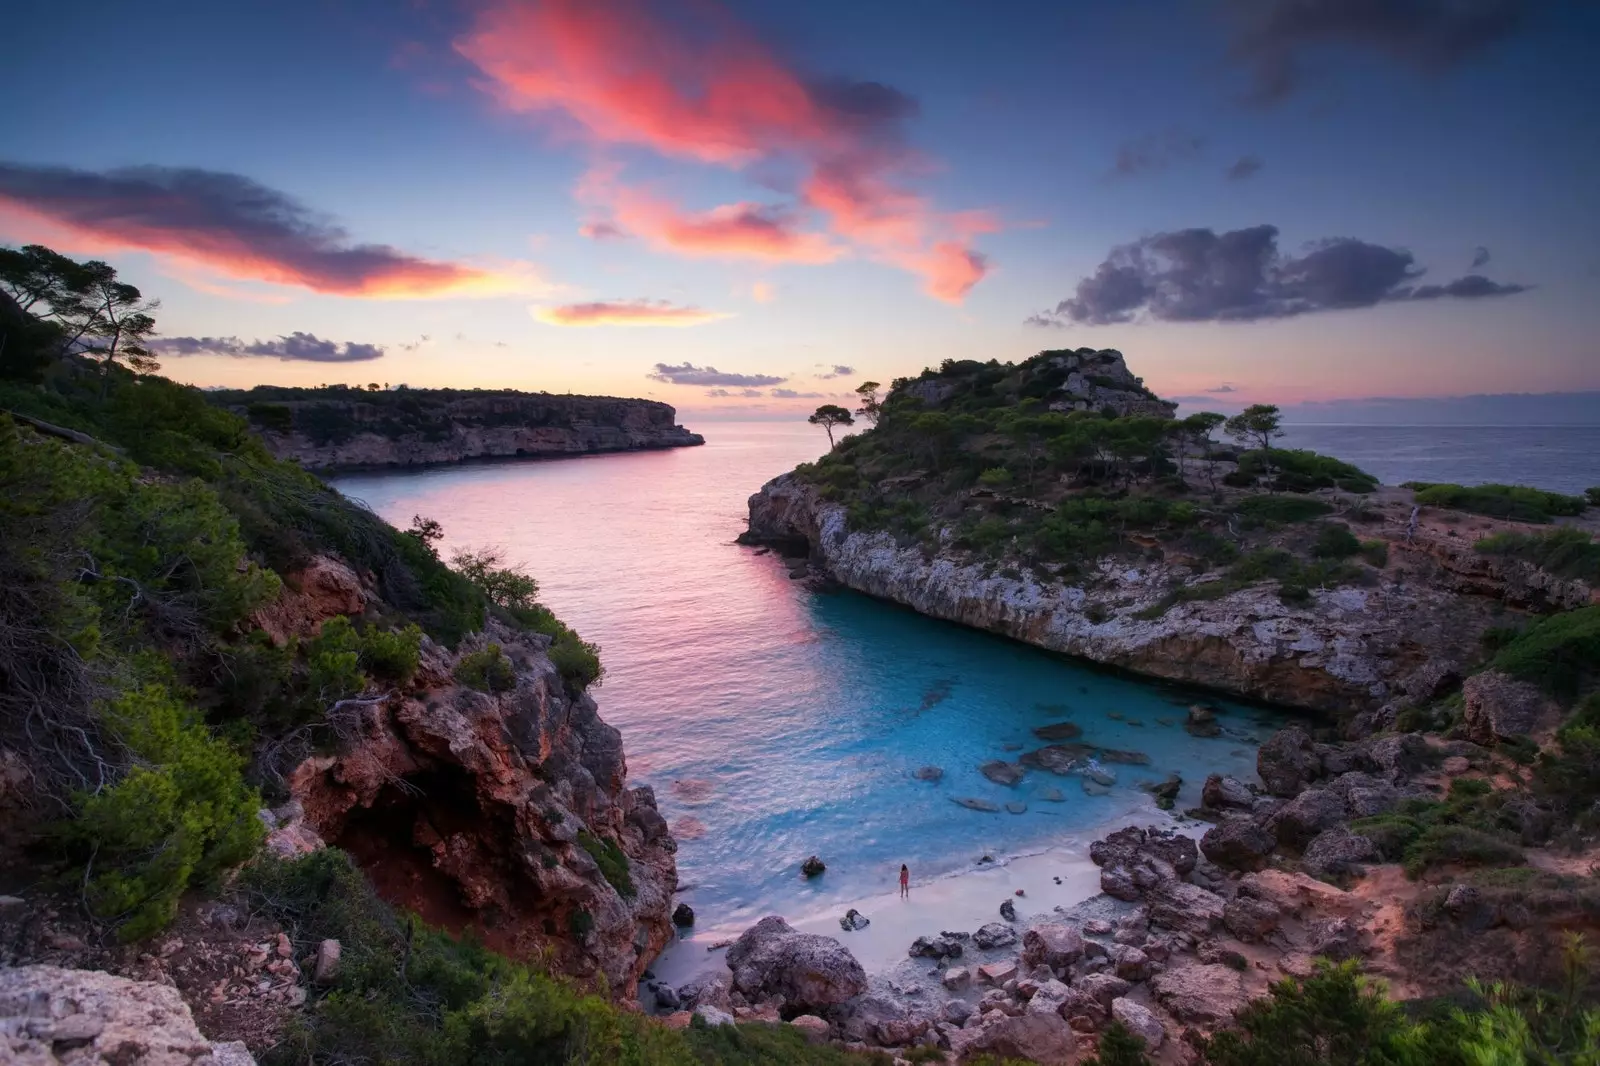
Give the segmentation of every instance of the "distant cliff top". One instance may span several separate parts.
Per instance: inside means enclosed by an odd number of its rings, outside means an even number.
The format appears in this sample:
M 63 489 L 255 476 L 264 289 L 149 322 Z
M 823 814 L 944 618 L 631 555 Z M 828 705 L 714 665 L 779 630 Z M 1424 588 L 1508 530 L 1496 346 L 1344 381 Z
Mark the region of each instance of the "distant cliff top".
M 1127 368 L 1123 354 L 1118 350 L 1084 348 L 1043 351 L 1018 364 L 971 360 L 947 360 L 937 369 L 927 368 L 918 377 L 895 380 L 889 398 L 917 398 L 925 409 L 1012 406 L 1032 400 L 1036 408 L 1061 413 L 1077 411 L 1110 412 L 1118 416 L 1139 415 L 1170 419 L 1178 404 L 1161 399 Z
M 315 469 L 361 466 L 423 465 L 481 458 L 534 457 L 688 446 L 704 443 L 703 438 L 677 425 L 673 406 L 654 400 L 495 390 L 419 389 L 404 387 L 374 390 L 337 386 L 317 389 L 261 386 L 248 390 L 222 390 L 209 393 L 210 401 L 249 419 L 276 455 Z

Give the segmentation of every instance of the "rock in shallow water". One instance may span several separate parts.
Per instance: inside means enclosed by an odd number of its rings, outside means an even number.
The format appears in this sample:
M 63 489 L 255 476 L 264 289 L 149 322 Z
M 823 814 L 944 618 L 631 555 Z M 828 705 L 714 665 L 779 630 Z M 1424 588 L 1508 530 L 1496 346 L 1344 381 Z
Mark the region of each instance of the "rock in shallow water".
M 672 921 L 675 926 L 682 928 L 693 927 L 695 920 L 694 910 L 686 903 L 679 903 L 672 913 Z
M 813 855 L 805 860 L 801 865 L 801 872 L 805 877 L 810 878 L 818 876 L 826 871 L 826 865 L 817 856 Z
M 912 776 L 918 780 L 933 782 L 939 782 L 945 774 L 941 767 L 929 765 L 921 767 L 912 772 Z

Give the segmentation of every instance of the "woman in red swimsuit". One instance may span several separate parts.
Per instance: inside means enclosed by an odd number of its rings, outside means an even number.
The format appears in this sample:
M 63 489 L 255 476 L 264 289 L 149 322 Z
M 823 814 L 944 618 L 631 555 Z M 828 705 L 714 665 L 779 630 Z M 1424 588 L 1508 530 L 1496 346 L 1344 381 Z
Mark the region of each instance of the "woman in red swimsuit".
M 904 864 L 902 864 L 900 872 L 899 882 L 900 886 L 900 894 L 902 898 L 908 898 L 909 894 L 909 874 L 908 867 Z

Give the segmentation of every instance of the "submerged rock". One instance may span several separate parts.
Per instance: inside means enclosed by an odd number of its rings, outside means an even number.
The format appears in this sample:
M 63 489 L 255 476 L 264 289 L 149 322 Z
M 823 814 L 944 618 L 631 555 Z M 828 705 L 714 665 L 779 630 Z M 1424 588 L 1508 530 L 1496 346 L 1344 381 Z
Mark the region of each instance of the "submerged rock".
M 968 809 L 988 813 L 998 813 L 1001 808 L 997 805 L 989 801 L 972 797 L 951 797 L 953 802 Z
M 944 775 L 943 769 L 937 766 L 930 765 L 919 768 L 912 773 L 914 779 L 931 782 L 937 782 L 941 780 Z
M 980 773 L 991 781 L 1008 787 L 1014 786 L 1022 780 L 1026 772 L 1024 768 L 1016 764 L 1002 760 L 993 760 L 982 764 L 979 768 Z
M 1185 730 L 1191 735 L 1202 738 L 1212 738 L 1221 735 L 1222 730 L 1220 724 L 1216 721 L 1217 715 L 1214 708 L 1199 704 L 1189 707 L 1184 726 Z
M 1019 815 L 1025 813 L 1028 809 L 1026 804 L 1021 802 L 1013 801 L 1005 804 L 1005 808 L 1010 814 Z
M 826 864 L 816 856 L 812 855 L 801 864 L 801 873 L 809 879 L 820 875 L 826 871 Z
M 1083 732 L 1082 728 L 1075 723 L 1068 721 L 1064 721 L 1033 728 L 1032 733 L 1041 740 L 1054 742 L 1068 740 L 1073 740 L 1081 736 Z

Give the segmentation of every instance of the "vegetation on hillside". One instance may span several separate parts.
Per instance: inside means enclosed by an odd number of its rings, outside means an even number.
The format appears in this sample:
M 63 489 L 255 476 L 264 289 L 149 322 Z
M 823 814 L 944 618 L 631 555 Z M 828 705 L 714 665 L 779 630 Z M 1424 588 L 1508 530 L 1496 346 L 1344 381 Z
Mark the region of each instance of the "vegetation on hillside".
M 1557 517 L 1581 515 L 1590 504 L 1586 497 L 1565 495 L 1523 486 L 1496 484 L 1471 486 L 1443 483 L 1407 482 L 1405 486 L 1414 490 L 1418 504 L 1532 523 L 1548 523 Z
M 36 799 L 50 807 L 54 840 L 81 880 L 89 910 L 132 940 L 167 923 L 183 891 L 209 883 L 254 852 L 261 838 L 258 790 L 275 791 L 292 762 L 336 737 L 354 705 L 410 685 L 425 635 L 453 647 L 493 617 L 552 637 L 552 656 L 573 692 L 600 679 L 598 652 L 536 603 L 537 586 L 491 553 L 467 553 L 453 569 L 438 557 L 436 522 L 401 532 L 299 468 L 273 459 L 242 419 L 208 402 L 200 392 L 159 377 L 133 347 L 154 325 L 128 321 L 151 307 L 137 292 L 122 292 L 113 269 L 34 248 L 0 254 L 6 355 L 0 384 L 0 629 L 0 745 L 25 755 Z M 335 555 L 372 580 L 379 596 L 361 619 L 330 619 L 315 636 L 276 643 L 250 619 L 280 593 L 282 580 L 318 555 Z M 505 672 L 485 668 L 486 685 L 504 681 Z
M 861 414 L 872 428 L 843 439 L 826 456 L 795 471 L 825 498 L 843 503 L 852 529 L 890 532 L 905 545 L 964 552 L 1006 574 L 1029 566 L 1057 576 L 1081 576 L 1101 556 L 1170 560 L 1215 578 L 1177 587 L 1151 617 L 1184 600 L 1212 598 L 1262 580 L 1277 581 L 1287 601 L 1302 602 L 1319 586 L 1365 580 L 1371 566 L 1383 566 L 1385 552 L 1368 549 L 1334 514 L 1338 492 L 1362 494 L 1373 490 L 1377 481 L 1351 465 L 1309 452 L 1273 448 L 1279 434 L 1277 409 L 1261 404 L 1232 419 L 1206 413 L 1179 420 L 1164 416 L 1164 408 L 1136 378 L 1089 376 L 1115 409 L 1089 410 L 1063 394 L 1068 378 L 1106 353 L 1078 352 L 1046 351 L 1019 364 L 951 362 L 916 379 L 900 379 L 881 401 L 875 383 L 863 384 Z M 1213 439 L 1224 428 L 1247 452 Z

